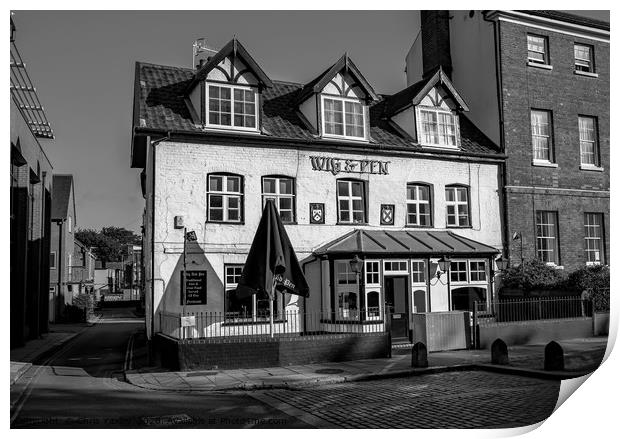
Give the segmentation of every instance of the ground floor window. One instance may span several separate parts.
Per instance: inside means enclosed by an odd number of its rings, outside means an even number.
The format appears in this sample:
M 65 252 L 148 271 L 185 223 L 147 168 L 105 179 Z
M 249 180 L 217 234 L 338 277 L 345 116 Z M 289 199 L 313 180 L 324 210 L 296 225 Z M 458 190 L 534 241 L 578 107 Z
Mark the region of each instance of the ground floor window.
M 232 265 L 225 265 L 225 273 L 224 277 L 225 285 L 225 316 L 227 320 L 240 321 L 255 321 L 268 320 L 270 315 L 269 295 L 265 293 L 258 293 L 251 296 L 241 298 L 237 297 L 236 290 L 243 269 L 243 265 L 236 264 Z M 276 293 L 274 300 L 274 317 L 279 317 L 282 313 L 281 308 L 283 301 L 280 293 Z
M 365 309 L 366 313 L 366 319 L 371 320 L 377 320 L 381 318 L 380 297 L 380 291 L 372 291 L 366 292 L 366 305 Z
M 452 290 L 451 293 L 452 310 L 467 311 L 472 311 L 474 306 L 474 301 L 482 302 L 486 302 L 487 298 L 487 294 L 486 288 L 478 287 L 460 287 Z
M 603 263 L 603 215 L 599 213 L 585 213 L 585 219 L 584 223 L 585 233 L 585 246 L 586 260 L 587 264 L 599 264 Z

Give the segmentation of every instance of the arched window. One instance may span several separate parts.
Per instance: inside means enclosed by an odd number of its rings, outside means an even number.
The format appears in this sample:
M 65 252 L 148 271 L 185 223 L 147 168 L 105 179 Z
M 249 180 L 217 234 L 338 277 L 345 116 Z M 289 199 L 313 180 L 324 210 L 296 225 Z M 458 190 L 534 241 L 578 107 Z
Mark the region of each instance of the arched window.
M 467 186 L 459 185 L 451 185 L 445 187 L 446 209 L 446 227 L 470 227 L 469 189 Z
M 243 220 L 243 177 L 239 175 L 222 173 L 216 174 L 209 174 L 207 178 L 207 219 L 209 222 L 232 223 L 241 223 Z
M 432 227 L 432 191 L 430 185 L 422 183 L 407 183 L 407 213 L 406 224 L 410 226 L 428 227 Z

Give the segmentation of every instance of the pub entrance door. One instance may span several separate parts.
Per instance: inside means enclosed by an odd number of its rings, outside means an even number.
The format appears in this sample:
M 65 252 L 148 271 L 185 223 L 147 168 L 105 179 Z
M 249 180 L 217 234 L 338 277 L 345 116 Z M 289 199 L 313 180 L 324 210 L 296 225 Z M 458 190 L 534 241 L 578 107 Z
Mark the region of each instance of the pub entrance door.
M 390 276 L 384 278 L 386 305 L 386 317 L 390 319 L 391 325 L 391 333 L 392 341 L 403 341 L 408 340 L 409 334 L 409 323 L 408 300 L 408 276 Z

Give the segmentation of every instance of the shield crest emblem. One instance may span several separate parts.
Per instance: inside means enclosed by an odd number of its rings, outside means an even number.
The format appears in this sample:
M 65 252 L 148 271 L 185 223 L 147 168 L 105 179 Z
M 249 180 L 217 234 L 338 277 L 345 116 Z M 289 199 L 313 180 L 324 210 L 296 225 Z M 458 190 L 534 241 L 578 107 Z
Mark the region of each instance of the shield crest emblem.
M 310 224 L 324 224 L 324 203 L 310 203 Z
M 382 204 L 381 207 L 381 214 L 380 218 L 382 226 L 383 225 L 393 225 L 394 223 L 394 205 L 388 204 Z

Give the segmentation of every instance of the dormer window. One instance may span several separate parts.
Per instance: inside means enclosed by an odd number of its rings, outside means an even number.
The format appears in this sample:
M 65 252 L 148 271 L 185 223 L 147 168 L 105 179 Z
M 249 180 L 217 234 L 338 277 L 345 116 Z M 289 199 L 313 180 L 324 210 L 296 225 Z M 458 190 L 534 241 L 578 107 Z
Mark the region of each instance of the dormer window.
M 326 136 L 349 138 L 365 139 L 365 114 L 364 107 L 358 100 L 352 99 L 322 96 L 323 110 L 323 131 Z
M 207 84 L 206 91 L 207 95 L 206 99 L 208 103 L 207 127 L 222 128 L 231 128 L 243 130 L 257 130 L 258 124 L 258 95 L 255 89 L 247 86 L 229 85 L 217 85 Z
M 458 121 L 456 116 L 452 112 L 434 108 L 419 108 L 418 112 L 420 120 L 419 129 L 420 127 L 420 144 L 432 146 L 443 146 L 454 147 L 458 146 Z

